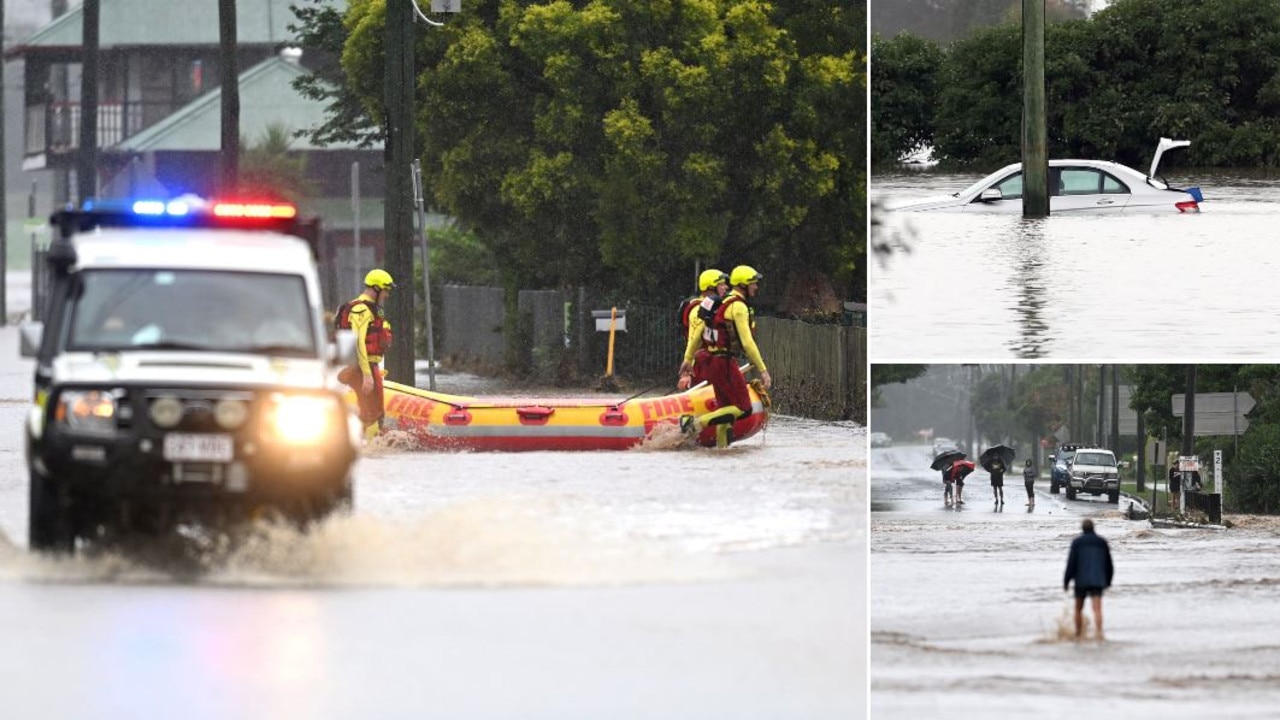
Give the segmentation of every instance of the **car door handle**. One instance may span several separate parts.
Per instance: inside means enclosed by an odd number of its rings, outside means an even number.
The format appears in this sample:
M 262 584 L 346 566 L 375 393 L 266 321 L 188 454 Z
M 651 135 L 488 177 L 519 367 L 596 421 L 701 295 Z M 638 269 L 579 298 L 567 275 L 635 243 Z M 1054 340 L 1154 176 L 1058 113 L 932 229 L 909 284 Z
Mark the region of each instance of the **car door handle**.
M 1097 201 L 1097 205 L 1107 205 L 1114 204 L 1114 200 L 1104 198 Z

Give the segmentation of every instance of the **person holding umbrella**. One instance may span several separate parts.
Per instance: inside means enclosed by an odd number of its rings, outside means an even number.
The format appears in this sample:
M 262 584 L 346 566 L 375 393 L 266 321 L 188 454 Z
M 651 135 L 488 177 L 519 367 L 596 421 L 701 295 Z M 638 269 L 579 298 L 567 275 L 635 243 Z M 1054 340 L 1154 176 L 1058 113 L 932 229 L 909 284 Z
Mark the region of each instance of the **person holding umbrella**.
M 1027 458 L 1023 472 L 1024 482 L 1028 498 L 1027 507 L 1034 507 L 1034 483 L 1038 473 L 1033 466 L 1032 459 Z
M 1003 445 L 996 445 L 984 451 L 980 457 L 980 463 L 990 473 L 991 483 L 995 503 L 998 507 L 1004 504 L 1003 489 L 1003 479 L 1007 466 L 1015 457 L 1013 449 Z
M 931 463 L 931 469 L 941 472 L 944 485 L 944 505 L 950 507 L 953 502 L 953 464 L 957 461 L 962 460 L 966 457 L 964 453 L 954 448 L 948 448 L 939 453 Z
M 955 488 L 954 503 L 957 507 L 964 504 L 962 497 L 965 477 L 975 469 L 974 463 L 963 459 L 958 459 L 952 464 L 951 473 Z

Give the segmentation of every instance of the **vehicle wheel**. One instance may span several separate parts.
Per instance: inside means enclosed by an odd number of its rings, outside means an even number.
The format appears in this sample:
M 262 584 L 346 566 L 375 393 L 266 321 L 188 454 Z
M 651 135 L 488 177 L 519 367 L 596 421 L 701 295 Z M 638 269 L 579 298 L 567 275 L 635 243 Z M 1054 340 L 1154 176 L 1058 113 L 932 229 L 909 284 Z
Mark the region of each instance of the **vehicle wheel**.
M 1069 500 L 1076 500 L 1076 490 L 1071 486 L 1069 485 L 1065 487 L 1066 497 Z
M 55 480 L 45 477 L 29 468 L 29 523 L 28 544 L 31 551 L 62 553 L 72 553 L 75 546 L 75 532 L 69 498 L 66 491 Z
M 1119 498 L 1119 491 L 1117 490 L 1115 491 L 1111 491 L 1107 493 L 1108 497 L 1108 501 L 1113 504 L 1118 504 Z

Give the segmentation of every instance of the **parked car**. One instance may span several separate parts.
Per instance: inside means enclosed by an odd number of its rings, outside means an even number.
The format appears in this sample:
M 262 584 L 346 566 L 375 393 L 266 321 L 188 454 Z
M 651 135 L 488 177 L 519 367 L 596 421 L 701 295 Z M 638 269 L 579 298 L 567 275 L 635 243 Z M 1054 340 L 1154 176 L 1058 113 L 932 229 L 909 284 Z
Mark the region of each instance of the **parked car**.
M 875 431 L 869 434 L 870 446 L 874 448 L 891 446 L 892 442 L 892 438 L 887 433 Z
M 1068 482 L 1066 486 L 1067 500 L 1075 500 L 1078 494 L 1085 493 L 1096 496 L 1106 493 L 1109 503 L 1118 503 L 1119 495 L 1119 479 L 1117 462 L 1113 452 L 1103 448 L 1078 448 L 1068 466 Z
M 1161 137 L 1148 174 L 1115 162 L 1083 159 L 1055 159 L 1049 161 L 1050 213 L 1100 213 L 1176 211 L 1182 213 L 1199 211 L 1203 196 L 1198 186 L 1185 189 L 1174 188 L 1156 174 L 1164 151 L 1189 145 L 1191 141 L 1176 141 Z M 1008 213 L 1020 213 L 1022 209 L 1023 183 L 1022 163 L 1008 165 L 950 196 L 928 198 L 897 206 L 892 210 Z
M 933 440 L 933 451 L 934 455 L 939 454 L 942 450 L 957 447 L 956 441 L 946 437 L 938 437 Z

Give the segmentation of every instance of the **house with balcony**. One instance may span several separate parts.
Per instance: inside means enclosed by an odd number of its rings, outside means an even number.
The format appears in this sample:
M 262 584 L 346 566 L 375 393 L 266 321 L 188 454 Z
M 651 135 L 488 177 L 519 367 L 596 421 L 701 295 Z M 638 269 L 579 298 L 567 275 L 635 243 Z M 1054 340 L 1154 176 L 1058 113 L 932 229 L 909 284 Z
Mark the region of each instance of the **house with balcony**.
M 98 139 L 98 197 L 209 195 L 215 187 L 221 141 L 221 66 L 217 4 L 213 1 L 135 0 L 100 0 Z M 54 174 L 52 206 L 69 201 L 78 152 L 82 61 L 82 7 L 75 7 L 7 50 L 6 59 L 22 58 L 25 65 L 23 170 Z M 305 157 L 307 196 L 298 200 L 304 214 L 318 219 L 327 269 L 339 294 L 347 291 L 345 279 L 380 261 L 382 237 L 383 154 L 380 147 L 314 146 L 304 137 L 294 137 L 288 151 Z M 324 103 L 301 96 L 291 82 L 306 72 L 308 58 L 289 47 L 296 17 L 289 7 L 298 0 L 237 0 L 237 61 L 241 110 L 239 134 L 250 147 L 274 127 L 291 133 L 319 125 L 324 119 Z M 359 204 L 352 195 L 354 164 L 359 163 Z
M 99 184 L 109 180 L 121 158 L 113 156 L 113 148 L 162 121 L 200 97 L 218 89 L 222 73 L 219 43 L 218 3 L 163 0 L 100 0 L 97 138 L 104 159 Z M 23 170 L 48 170 L 63 178 L 55 186 L 65 193 L 55 201 L 65 201 L 69 175 L 74 172 L 79 141 L 83 55 L 83 8 L 78 5 L 7 50 L 6 59 L 21 58 L 24 62 L 24 95 Z M 297 0 L 237 0 L 237 68 L 249 68 L 278 54 L 294 37 L 287 27 L 297 20 L 289 6 Z

